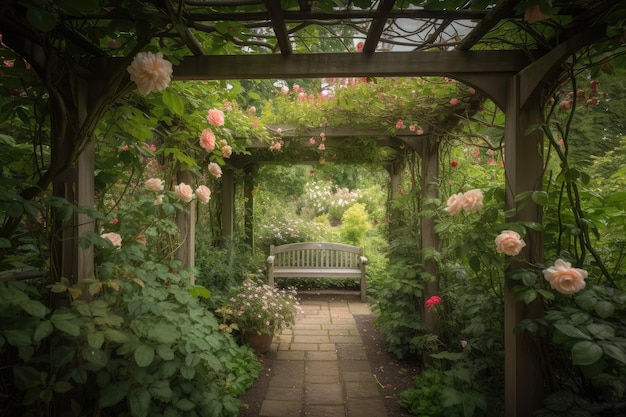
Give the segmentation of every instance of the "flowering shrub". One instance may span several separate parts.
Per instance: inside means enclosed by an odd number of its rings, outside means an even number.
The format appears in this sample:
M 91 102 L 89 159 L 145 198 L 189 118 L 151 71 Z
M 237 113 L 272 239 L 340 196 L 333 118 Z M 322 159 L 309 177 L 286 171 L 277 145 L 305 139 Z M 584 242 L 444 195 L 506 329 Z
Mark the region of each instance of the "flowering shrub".
M 340 220 L 346 210 L 355 203 L 356 203 L 360 196 L 360 191 L 352 191 L 347 188 L 334 188 L 332 183 L 328 182 L 317 181 L 307 185 L 304 206 L 312 210 L 314 215 L 318 215 L 328 213 L 331 219 L 336 220 Z
M 302 313 L 295 288 L 281 289 L 264 284 L 255 282 L 247 279 L 234 293 L 228 300 L 227 304 L 218 310 L 226 323 L 222 325 L 223 329 L 230 332 L 233 328 L 243 331 L 254 331 L 260 334 L 272 334 L 286 327 L 291 327 L 295 322 L 296 315 Z

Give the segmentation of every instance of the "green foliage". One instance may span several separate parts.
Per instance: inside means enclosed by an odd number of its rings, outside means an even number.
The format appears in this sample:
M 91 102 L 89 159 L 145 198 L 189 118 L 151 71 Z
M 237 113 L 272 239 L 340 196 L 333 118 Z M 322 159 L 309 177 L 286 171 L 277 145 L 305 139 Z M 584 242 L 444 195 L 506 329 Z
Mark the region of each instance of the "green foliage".
M 98 408 L 101 415 L 122 415 L 143 416 L 159 412 L 178 413 L 182 410 L 193 410 L 199 416 L 237 416 L 239 405 L 237 398 L 255 379 L 259 369 L 252 352 L 238 346 L 230 335 L 218 329 L 218 320 L 191 295 L 194 289 L 188 285 L 189 272 L 177 268 L 144 261 L 137 268 L 131 248 L 123 248 L 102 265 L 99 279 L 87 280 L 83 287 L 71 287 L 67 281 L 56 283 L 52 288 L 53 294 L 67 294 L 71 299 L 87 290 L 94 299 L 89 302 L 75 298 L 68 306 L 50 311 L 41 301 L 41 295 L 31 286 L 14 282 L 0 286 L 2 302 L 2 326 L 0 330 L 0 347 L 4 356 L 15 349 L 20 354 L 9 367 L 3 369 L 3 379 L 10 377 L 9 371 L 16 382 L 16 392 L 3 392 L 7 409 L 14 410 L 15 415 L 39 414 L 36 410 L 50 410 L 63 404 L 81 414 L 93 414 Z
M 340 227 L 340 231 L 343 241 L 356 246 L 361 246 L 369 229 L 371 229 L 371 224 L 364 205 L 356 203 L 345 211 L 342 217 L 342 223 Z

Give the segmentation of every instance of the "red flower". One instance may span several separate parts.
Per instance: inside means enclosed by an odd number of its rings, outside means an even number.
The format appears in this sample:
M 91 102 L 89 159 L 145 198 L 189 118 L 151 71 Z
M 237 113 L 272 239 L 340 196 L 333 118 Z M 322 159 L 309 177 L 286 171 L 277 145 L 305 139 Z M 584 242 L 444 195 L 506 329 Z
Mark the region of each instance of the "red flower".
M 458 162 L 456 161 L 451 161 L 451 166 L 454 168 L 458 166 Z
M 441 303 L 441 298 L 438 296 L 431 296 L 430 298 L 425 301 L 425 305 L 427 308 L 431 308 L 435 306 L 436 305 Z

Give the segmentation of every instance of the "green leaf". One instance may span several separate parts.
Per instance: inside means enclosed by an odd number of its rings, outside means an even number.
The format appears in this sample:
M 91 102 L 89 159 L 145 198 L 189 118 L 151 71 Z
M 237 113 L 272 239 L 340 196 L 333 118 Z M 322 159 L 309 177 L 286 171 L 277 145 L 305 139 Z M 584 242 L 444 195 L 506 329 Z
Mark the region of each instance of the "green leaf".
M 190 292 L 191 296 L 195 298 L 202 297 L 207 299 L 211 297 L 211 293 L 206 287 L 197 285 L 192 287 L 191 286 Z
M 594 309 L 598 315 L 599 316 L 604 319 L 609 317 L 612 316 L 615 310 L 615 306 L 611 302 L 602 300 L 598 302 L 594 305 Z
M 87 346 L 83 349 L 82 354 L 84 359 L 92 364 L 97 366 L 98 368 L 102 368 L 106 366 L 108 361 L 108 357 L 106 353 L 102 350 L 93 348 L 89 346 Z
M 156 352 L 162 359 L 167 361 L 169 360 L 173 360 L 175 357 L 173 350 L 171 349 L 169 345 L 163 344 L 161 344 L 156 347 Z
M 158 397 L 159 400 L 164 401 L 170 401 L 173 393 L 169 385 L 169 381 L 165 380 L 159 380 L 154 382 L 154 383 L 150 385 L 149 390 L 152 396 Z
M 183 116 L 185 112 L 184 101 L 178 94 L 176 91 L 168 89 L 162 91 L 162 95 L 164 104 L 174 113 L 179 116 Z
M 27 330 L 6 330 L 2 332 L 2 334 L 10 345 L 17 347 L 28 346 L 32 344 L 32 340 L 30 335 Z
M 58 314 L 54 313 L 51 317 L 51 322 L 57 329 L 62 331 L 72 336 L 78 336 L 80 333 L 80 326 L 74 322 L 69 319 L 65 319 Z M 76 320 L 76 317 L 73 318 Z
M 45 305 L 38 301 L 34 300 L 24 300 L 26 301 L 20 302 L 20 306 L 22 309 L 33 317 L 42 318 L 48 313 L 48 309 Z
M 554 328 L 555 327 L 562 333 L 572 338 L 579 339 L 591 340 L 591 337 L 589 335 L 578 328 L 568 324 L 554 324 Z
M 609 342 L 603 341 L 599 342 L 605 354 L 625 364 L 626 364 L 626 352 L 616 344 Z
M 150 346 L 143 344 L 136 349 L 134 353 L 134 357 L 136 362 L 139 367 L 147 367 L 153 362 L 155 354 L 155 350 Z
M 96 349 L 100 349 L 105 340 L 103 332 L 99 331 L 95 331 L 88 333 L 87 338 L 88 343 L 92 348 Z
M 615 330 L 611 326 L 604 324 L 595 323 L 591 323 L 586 326 L 590 334 L 596 339 L 604 339 L 602 340 L 613 339 L 615 336 Z
M 11 248 L 12 245 L 11 244 L 10 240 L 2 237 L 1 239 L 0 237 L 0 249 Z
M 175 407 L 181 410 L 185 411 L 189 411 L 195 408 L 195 404 L 189 400 L 184 398 L 175 403 Z
M 580 341 L 573 346 L 571 350 L 572 360 L 573 364 L 578 365 L 590 365 L 596 362 L 602 357 L 603 353 L 603 349 L 597 344 L 593 342 L 589 341 Z
M 39 9 L 33 7 L 29 7 L 26 13 L 26 17 L 29 22 L 34 28 L 43 32 L 49 32 L 56 26 L 57 22 L 57 17 L 55 14 Z
M 129 338 L 128 337 L 124 332 L 114 329 L 106 329 L 104 332 L 105 339 L 116 343 L 123 343 L 127 342 Z
M 51 335 L 54 329 L 53 324 L 49 321 L 43 321 L 38 324 L 33 335 L 33 342 L 38 343 L 42 340 Z
M 13 382 L 16 387 L 21 390 L 24 391 L 38 386 L 40 382 L 41 378 L 41 373 L 37 369 L 30 367 L 16 365 L 18 366 L 13 367 Z
M 536 191 L 532 192 L 531 197 L 532 201 L 541 206 L 543 206 L 547 204 L 549 199 L 548 197 L 548 193 L 544 191 Z
M 64 393 L 69 391 L 73 388 L 72 384 L 67 381 L 58 381 L 53 384 L 52 389 L 54 392 L 59 393 Z
M 119 383 L 115 384 L 108 384 L 104 386 L 100 392 L 99 404 L 101 408 L 104 408 L 114 406 L 127 396 L 128 390 L 127 384 L 123 383 Z
M 148 414 L 150 403 L 151 396 L 149 391 L 143 387 L 139 387 L 141 388 L 134 389 L 129 393 L 128 398 L 130 406 L 131 415 L 134 417 L 146 417 Z

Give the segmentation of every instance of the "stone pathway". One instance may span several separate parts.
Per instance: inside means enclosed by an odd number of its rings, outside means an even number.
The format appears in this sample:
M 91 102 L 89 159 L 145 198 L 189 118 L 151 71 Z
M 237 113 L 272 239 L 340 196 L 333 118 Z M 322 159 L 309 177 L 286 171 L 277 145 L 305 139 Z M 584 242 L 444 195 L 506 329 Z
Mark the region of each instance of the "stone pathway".
M 385 405 L 376 380 L 372 374 L 353 314 L 371 314 L 368 305 L 356 300 L 347 301 L 306 299 L 301 302 L 305 315 L 299 316 L 293 329 L 284 331 L 272 345 L 272 350 L 276 354 L 268 389 L 258 417 L 383 417 L 387 415 Z

